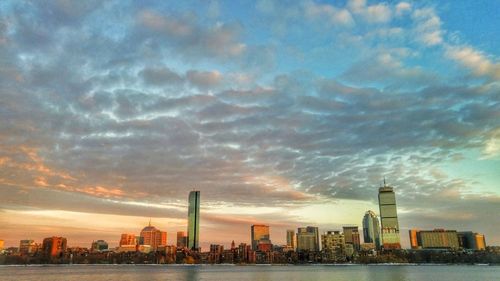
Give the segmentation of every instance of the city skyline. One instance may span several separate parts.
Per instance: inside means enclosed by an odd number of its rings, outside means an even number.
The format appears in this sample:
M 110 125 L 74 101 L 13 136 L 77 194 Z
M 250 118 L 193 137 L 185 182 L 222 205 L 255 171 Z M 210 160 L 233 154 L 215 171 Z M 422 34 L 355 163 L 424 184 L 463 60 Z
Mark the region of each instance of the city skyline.
M 378 216 L 371 210 L 367 211 L 362 220 L 363 243 L 362 244 L 358 225 L 342 225 L 342 231 L 336 230 L 325 230 L 321 233 L 318 227 L 310 226 L 297 228 L 297 235 L 294 230 L 286 229 L 286 244 L 272 244 L 269 225 L 251 225 L 249 250 L 266 252 L 271 251 L 276 247 L 285 247 L 293 251 L 316 251 L 325 250 L 349 251 L 339 244 L 348 244 L 352 247 L 350 251 L 359 251 L 367 247 L 377 251 L 382 250 L 401 249 L 400 236 L 397 219 L 397 209 L 394 189 L 387 185 L 384 177 L 384 184 L 379 189 L 379 207 L 384 213 L 379 222 Z M 188 224 L 187 228 L 192 237 L 190 242 L 184 231 L 178 231 L 176 237 L 175 244 L 169 244 L 167 240 L 167 232 L 163 232 L 152 225 L 150 219 L 148 225 L 142 229 L 139 236 L 129 233 L 121 234 L 119 247 L 111 248 L 121 252 L 138 251 L 142 252 L 156 251 L 161 247 L 175 247 L 201 253 L 203 248 L 199 246 L 200 191 L 190 191 L 188 199 Z M 486 246 L 484 234 L 468 231 L 445 230 L 441 228 L 436 228 L 431 231 L 422 231 L 415 229 L 409 229 L 410 249 L 440 247 L 448 247 L 457 251 L 461 247 L 484 250 Z M 43 240 L 43 251 L 55 256 L 54 251 L 61 254 L 60 247 L 66 248 L 67 241 L 65 237 L 52 236 Z M 31 254 L 42 245 L 32 240 L 20 240 L 19 253 Z M 107 250 L 109 245 L 105 240 L 93 240 L 90 249 L 100 251 L 99 246 Z M 223 249 L 226 243 L 215 244 L 210 240 L 202 244 L 210 244 L 210 253 L 214 249 Z M 0 250 L 4 249 L 4 241 L 0 239 Z M 421 238 L 421 233 L 432 233 L 427 237 Z M 384 221 L 384 232 L 378 226 Z M 233 240 L 230 245 L 233 250 L 236 242 Z M 383 234 L 390 235 L 381 241 L 379 236 L 383 238 Z M 77 248 L 87 248 L 81 245 L 73 246 Z M 49 243 L 45 241 L 60 241 Z M 244 246 L 247 242 L 241 242 Z
M 396 192 L 398 228 L 403 248 L 409 248 L 409 229 L 444 229 L 481 232 L 490 245 L 500 245 L 500 234 L 495 224 L 500 198 L 500 54 L 498 5 L 496 1 L 451 1 L 299 0 L 289 4 L 281 1 L 142 1 L 6 1 L 0 2 L 0 238 L 8 246 L 18 246 L 20 240 L 39 240 L 56 235 L 67 238 L 69 245 L 89 245 L 94 240 L 105 240 L 115 247 L 121 234 L 138 233 L 149 223 L 167 234 L 168 245 L 176 245 L 176 232 L 188 230 L 188 193 L 194 188 L 202 193 L 199 245 L 207 250 L 209 243 L 249 242 L 250 225 L 268 224 L 272 243 L 286 244 L 286 230 L 314 225 L 321 233 L 351 225 L 361 226 L 366 210 L 379 210 L 377 194 L 385 176 Z

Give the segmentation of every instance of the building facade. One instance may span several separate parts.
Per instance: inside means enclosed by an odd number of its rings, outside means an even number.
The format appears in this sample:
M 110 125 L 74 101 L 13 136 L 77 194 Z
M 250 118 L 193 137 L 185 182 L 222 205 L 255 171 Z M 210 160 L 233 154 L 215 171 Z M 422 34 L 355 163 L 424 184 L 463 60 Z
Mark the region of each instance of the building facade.
M 43 241 L 42 246 L 42 250 L 44 255 L 50 257 L 60 257 L 65 253 L 67 246 L 67 239 L 63 237 L 57 237 L 53 237 L 45 238 Z
M 192 191 L 189 193 L 188 204 L 189 202 L 188 213 L 188 225 L 187 234 L 188 232 L 187 239 L 187 247 L 192 250 L 199 250 L 199 235 L 200 213 L 200 191 Z
M 119 244 L 120 248 L 122 246 L 129 246 L 133 245 L 134 246 L 138 245 L 138 243 L 135 234 L 121 234 L 121 236 Z
M 410 243 L 413 249 L 459 249 L 459 242 L 457 232 L 458 231 L 452 230 L 437 229 L 433 230 L 419 230 L 413 229 L 409 231 L 410 237 Z
M 377 249 L 379 249 L 381 245 L 380 236 L 380 226 L 378 216 L 373 211 L 369 210 L 365 213 L 362 223 L 363 227 L 363 231 L 364 243 L 373 243 Z
M 419 247 L 418 239 L 417 237 L 417 233 L 421 230 L 415 229 L 410 229 L 409 231 L 410 241 L 410 245 L 412 249 L 418 249 Z
M 159 246 L 165 246 L 167 243 L 167 233 L 156 228 L 156 227 L 152 226 L 150 221 L 148 226 L 144 228 L 143 229 L 140 234 L 141 245 L 149 245 L 153 251 L 157 250 Z
M 34 240 L 20 240 L 19 253 L 23 255 L 28 255 L 33 254 L 38 251 L 39 245 L 34 242 Z
M 187 247 L 187 236 L 185 232 L 183 231 L 179 231 L 178 233 L 177 231 L 177 236 L 176 247 L 179 248 L 183 248 Z
M 395 193 L 392 187 L 386 185 L 384 179 L 384 186 L 379 188 L 378 198 L 379 202 L 380 215 L 381 223 L 381 244 L 382 248 L 387 249 L 401 249 L 399 227 L 397 212 L 397 207 L 396 202 Z
M 296 243 L 297 245 L 296 239 L 296 235 L 294 230 L 287 230 L 287 246 L 293 249 L 294 251 L 296 248 Z
M 269 231 L 269 226 L 265 225 L 252 225 L 251 228 L 251 236 L 252 250 L 256 251 L 257 249 L 258 251 L 258 245 L 261 244 L 269 244 L 271 243 Z
M 321 238 L 322 250 L 334 253 L 336 255 L 343 255 L 345 251 L 345 238 L 344 234 L 339 231 L 328 231 L 328 232 L 322 235 L 321 234 Z
M 93 241 L 91 245 L 91 252 L 99 252 L 108 250 L 108 243 L 106 241 L 102 240 L 96 240 L 98 241 Z
M 320 249 L 319 232 L 317 227 L 307 226 L 309 227 L 304 227 L 298 228 L 297 235 L 297 251 L 319 251 Z
M 459 241 L 460 247 L 460 248 L 474 250 L 485 250 L 486 246 L 485 236 L 483 234 L 477 233 L 470 231 L 466 231 L 464 232 L 459 232 L 457 233 Z
M 345 239 L 345 243 L 347 244 L 351 244 L 355 250 L 359 250 L 361 242 L 360 241 L 360 237 L 359 230 L 358 226 L 343 226 L 343 231 Z

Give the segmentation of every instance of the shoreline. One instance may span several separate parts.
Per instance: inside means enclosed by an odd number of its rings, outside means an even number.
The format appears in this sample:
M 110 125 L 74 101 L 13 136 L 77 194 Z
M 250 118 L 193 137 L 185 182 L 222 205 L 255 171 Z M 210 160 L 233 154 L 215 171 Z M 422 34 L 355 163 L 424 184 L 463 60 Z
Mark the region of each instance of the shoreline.
M 500 264 L 486 264 L 478 263 L 474 264 L 460 263 L 449 264 L 445 263 L 383 263 L 361 264 L 356 263 L 350 264 L 323 264 L 317 263 L 319 264 L 10 264 L 8 265 L 4 264 L 0 265 L 0 268 L 5 267 L 96 267 L 100 266 L 105 267 L 174 267 L 182 268 L 181 267 L 191 268 L 208 267 L 340 267 L 363 266 L 413 266 L 469 266 L 473 267 L 480 266 L 482 267 L 487 266 L 500 266 Z

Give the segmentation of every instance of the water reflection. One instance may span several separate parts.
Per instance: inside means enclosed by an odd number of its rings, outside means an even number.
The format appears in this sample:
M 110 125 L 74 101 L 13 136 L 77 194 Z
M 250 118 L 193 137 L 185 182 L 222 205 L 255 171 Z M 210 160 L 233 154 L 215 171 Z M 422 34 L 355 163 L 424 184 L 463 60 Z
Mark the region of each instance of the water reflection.
M 262 281 L 278 280 L 293 281 L 346 281 L 350 280 L 365 281 L 383 281 L 387 280 L 396 281 L 436 280 L 445 281 L 498 280 L 500 273 L 500 267 L 492 266 L 485 267 L 471 266 L 356 266 L 224 266 L 165 266 L 161 265 L 155 266 L 112 265 L 104 266 L 97 265 L 89 266 L 74 266 L 16 267 L 0 266 L 0 280 L 5 281 L 15 281 L 19 280 L 34 281 L 57 281 L 61 280 L 78 281 L 94 281 L 98 280 L 119 281 L 130 281 L 145 280 L 154 281 L 179 280 L 226 281 L 230 280 L 247 281 L 253 280 Z

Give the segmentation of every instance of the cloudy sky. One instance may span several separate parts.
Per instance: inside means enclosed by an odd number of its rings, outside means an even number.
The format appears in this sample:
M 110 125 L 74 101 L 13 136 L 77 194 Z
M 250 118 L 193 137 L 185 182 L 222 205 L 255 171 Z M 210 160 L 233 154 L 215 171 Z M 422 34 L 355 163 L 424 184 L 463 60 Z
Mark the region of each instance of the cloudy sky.
M 500 244 L 497 222 L 500 203 L 500 19 L 496 13 L 500 7 L 497 1 L 285 1 L 1 1 L 0 10 L 0 238 L 15 247 L 20 239 L 40 239 L 54 235 L 66 236 L 70 246 L 90 246 L 91 240 L 104 239 L 115 247 L 121 233 L 139 233 L 152 217 L 152 225 L 169 232 L 169 243 L 175 243 L 175 232 L 186 229 L 188 191 L 201 190 L 201 246 L 213 243 L 250 242 L 250 226 L 255 223 L 270 224 L 273 243 L 285 243 L 285 229 L 309 225 L 319 226 L 321 231 L 340 229 L 343 224 L 361 224 L 363 213 L 371 208 L 378 213 L 377 190 L 384 178 L 396 189 L 403 245 L 408 246 L 408 228 L 469 230 L 484 233 L 488 244 Z

